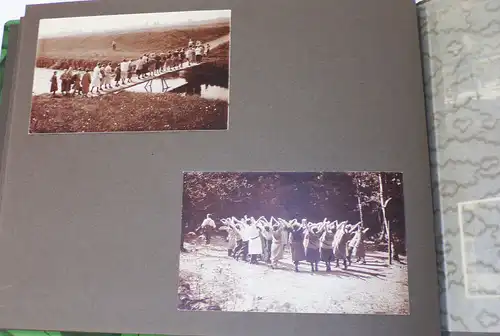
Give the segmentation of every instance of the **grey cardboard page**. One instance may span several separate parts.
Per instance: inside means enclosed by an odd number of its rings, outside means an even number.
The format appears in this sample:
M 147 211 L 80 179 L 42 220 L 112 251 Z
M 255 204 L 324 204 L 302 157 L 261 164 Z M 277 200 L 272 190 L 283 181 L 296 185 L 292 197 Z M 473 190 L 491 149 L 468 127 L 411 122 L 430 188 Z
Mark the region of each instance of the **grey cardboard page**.
M 2 166 L 0 169 L 0 188 L 1 188 L 3 181 L 6 156 L 6 141 L 8 137 L 8 124 L 10 121 L 10 113 L 9 112 L 12 105 L 13 97 L 13 88 L 16 77 L 14 76 L 15 64 L 18 57 L 19 43 L 18 39 L 20 30 L 19 25 L 14 25 L 10 27 L 9 38 L 9 45 L 4 73 L 4 80 L 2 92 L 2 101 L 0 105 L 0 149 Z M 2 195 L 0 192 L 0 200 Z M 0 227 L 0 235 L 1 233 L 1 225 Z
M 241 335 L 406 335 L 410 336 L 439 335 L 439 314 L 428 152 L 415 3 L 410 0 L 292 1 L 288 0 L 254 1 L 208 0 L 166 1 L 110 0 L 28 6 L 22 26 L 10 118 L 0 218 L 0 328 L 21 329 L 218 336 Z M 342 171 L 391 171 L 403 173 L 408 260 L 410 314 L 405 316 L 338 314 L 310 314 L 177 311 L 179 244 L 184 171 L 292 171 L 297 172 Z M 142 133 L 58 134 L 28 134 L 39 20 L 47 18 L 216 9 L 231 11 L 230 93 L 229 128 L 218 132 L 194 131 Z

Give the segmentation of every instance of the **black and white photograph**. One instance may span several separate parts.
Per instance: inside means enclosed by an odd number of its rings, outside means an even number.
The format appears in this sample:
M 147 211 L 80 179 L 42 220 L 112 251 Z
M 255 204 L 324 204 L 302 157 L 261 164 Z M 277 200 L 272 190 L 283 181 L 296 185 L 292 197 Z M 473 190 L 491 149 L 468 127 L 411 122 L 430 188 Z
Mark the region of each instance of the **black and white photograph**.
M 226 10 L 110 15 L 48 19 L 40 19 L 32 93 L 32 103 L 29 133 L 69 133 L 136 132 L 199 130 L 226 130 L 228 126 L 231 11 Z
M 183 191 L 178 294 L 178 310 L 189 311 L 266 312 L 285 313 L 410 315 L 409 301 L 403 185 L 403 174 L 396 172 L 184 172 L 183 177 Z

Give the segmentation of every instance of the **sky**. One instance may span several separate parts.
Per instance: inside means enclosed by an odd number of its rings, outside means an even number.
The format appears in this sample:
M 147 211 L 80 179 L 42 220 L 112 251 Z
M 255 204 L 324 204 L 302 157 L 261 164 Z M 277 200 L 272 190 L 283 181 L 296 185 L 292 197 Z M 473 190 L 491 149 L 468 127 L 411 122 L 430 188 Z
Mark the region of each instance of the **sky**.
M 97 33 L 101 31 L 107 31 L 116 29 L 125 30 L 129 29 L 146 28 L 150 25 L 157 23 L 161 25 L 174 25 L 194 23 L 198 21 L 220 19 L 218 18 L 230 19 L 230 10 L 213 10 L 209 11 L 198 11 L 176 12 L 156 13 L 117 15 L 109 15 L 82 17 L 47 19 L 40 20 L 39 31 L 39 38 L 43 38 L 60 35 L 71 35 L 71 33 Z

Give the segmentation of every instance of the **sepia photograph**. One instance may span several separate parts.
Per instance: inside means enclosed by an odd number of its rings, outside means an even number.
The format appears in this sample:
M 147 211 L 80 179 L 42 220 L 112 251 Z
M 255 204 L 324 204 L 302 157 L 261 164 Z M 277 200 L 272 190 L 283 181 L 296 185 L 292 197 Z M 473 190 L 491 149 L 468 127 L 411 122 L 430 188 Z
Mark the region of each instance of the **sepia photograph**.
M 111 15 L 49 19 L 40 19 L 32 93 L 32 103 L 29 133 L 151 132 L 193 130 L 224 130 L 228 129 L 231 10 L 211 10 L 204 11 Z
M 409 301 L 403 185 L 403 174 L 395 172 L 184 172 L 183 177 L 183 191 L 177 310 L 186 311 L 272 312 L 279 313 L 349 314 L 410 315 Z

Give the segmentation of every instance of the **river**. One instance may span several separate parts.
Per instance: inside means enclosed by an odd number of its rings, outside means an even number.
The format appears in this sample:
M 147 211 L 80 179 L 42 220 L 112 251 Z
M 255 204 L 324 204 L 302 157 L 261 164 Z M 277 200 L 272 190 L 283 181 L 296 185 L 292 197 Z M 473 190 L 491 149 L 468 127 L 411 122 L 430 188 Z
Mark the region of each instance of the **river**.
M 229 100 L 229 89 L 221 86 L 207 84 L 202 81 L 196 83 L 195 87 L 185 79 L 181 77 L 171 78 L 166 80 L 169 87 L 180 87 L 175 91 L 180 94 L 186 94 L 186 92 L 197 94 L 206 99 L 219 99 L 227 101 Z M 59 79 L 59 77 L 63 71 L 43 68 L 35 68 L 35 72 L 34 77 L 32 93 L 35 95 L 49 93 L 51 76 L 55 70 Z M 154 93 L 162 93 L 162 84 L 160 79 L 156 79 L 152 81 L 151 91 Z M 126 91 L 144 93 L 146 93 L 144 84 L 140 84 L 125 90 Z

